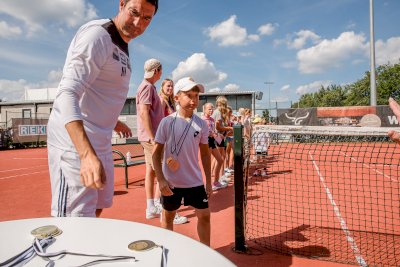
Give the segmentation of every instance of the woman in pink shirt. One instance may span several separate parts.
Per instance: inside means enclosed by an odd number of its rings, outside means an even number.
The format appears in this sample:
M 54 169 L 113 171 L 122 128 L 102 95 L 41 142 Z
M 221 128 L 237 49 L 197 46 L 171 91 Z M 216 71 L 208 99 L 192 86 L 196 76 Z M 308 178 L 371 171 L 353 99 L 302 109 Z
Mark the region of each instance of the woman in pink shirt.
M 223 188 L 227 187 L 227 184 L 220 180 L 220 171 L 223 166 L 223 159 L 220 154 L 215 142 L 216 142 L 216 138 L 220 138 L 216 131 L 215 125 L 215 121 L 212 116 L 214 108 L 211 103 L 206 103 L 203 107 L 203 114 L 202 119 L 208 124 L 209 138 L 208 136 L 209 149 L 214 158 L 216 162 L 215 166 L 212 170 L 213 179 L 212 188 L 213 191 Z M 221 140 L 218 141 L 221 142 Z
M 176 110 L 174 98 L 173 93 L 174 85 L 172 80 L 170 79 L 164 79 L 161 85 L 161 89 L 159 94 L 163 110 L 164 115 L 165 117 L 175 112 Z

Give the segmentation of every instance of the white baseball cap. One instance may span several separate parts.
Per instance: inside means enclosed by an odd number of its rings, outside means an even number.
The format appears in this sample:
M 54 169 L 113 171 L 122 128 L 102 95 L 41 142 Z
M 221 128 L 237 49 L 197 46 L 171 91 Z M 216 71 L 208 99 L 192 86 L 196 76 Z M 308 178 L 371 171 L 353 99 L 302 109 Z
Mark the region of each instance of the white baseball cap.
M 147 60 L 144 65 L 144 77 L 145 79 L 150 78 L 152 78 L 154 74 L 154 71 L 162 66 L 159 60 L 152 58 L 148 60 Z
M 184 77 L 177 81 L 174 86 L 174 95 L 177 95 L 178 93 L 178 92 L 182 91 L 184 92 L 189 91 L 195 87 L 198 87 L 200 92 L 203 93 L 204 93 L 204 86 L 200 84 L 195 82 L 191 77 Z

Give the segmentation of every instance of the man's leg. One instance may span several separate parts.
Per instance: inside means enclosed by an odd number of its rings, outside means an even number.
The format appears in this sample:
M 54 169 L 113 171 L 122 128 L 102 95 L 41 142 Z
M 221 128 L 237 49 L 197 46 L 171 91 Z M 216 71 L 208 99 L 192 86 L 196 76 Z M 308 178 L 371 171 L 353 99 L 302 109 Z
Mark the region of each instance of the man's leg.
M 98 190 L 87 188 L 83 186 L 80 180 L 80 162 L 79 155 L 73 152 L 63 151 L 48 144 L 48 160 L 52 195 L 51 216 L 56 217 L 95 217 L 98 198 Z
M 161 212 L 161 207 L 157 205 L 156 206 L 154 202 L 155 192 L 154 186 L 155 178 L 155 172 L 153 168 L 152 156 L 153 152 L 153 146 L 151 143 L 147 142 L 141 142 L 142 147 L 143 146 L 144 150 L 146 165 L 145 181 L 146 203 L 147 208 L 146 209 L 146 218 L 149 219 L 154 218 L 159 216 Z

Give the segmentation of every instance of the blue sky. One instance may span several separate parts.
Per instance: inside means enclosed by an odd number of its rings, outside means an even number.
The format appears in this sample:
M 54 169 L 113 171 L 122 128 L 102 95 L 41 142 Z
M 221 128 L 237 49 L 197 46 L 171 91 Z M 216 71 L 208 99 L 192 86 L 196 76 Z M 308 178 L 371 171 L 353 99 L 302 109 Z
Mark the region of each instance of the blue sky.
M 159 10 L 148 29 L 142 36 L 132 41 L 129 45 L 133 70 L 130 87 L 129 96 L 134 96 L 143 76 L 143 64 L 146 59 L 154 57 L 160 59 L 163 64 L 163 78 L 171 78 L 175 81 L 184 76 L 192 76 L 195 80 L 204 84 L 207 91 L 240 90 L 263 91 L 264 96 L 257 107 L 267 107 L 269 97 L 274 106 L 287 107 L 291 101 L 296 102 L 302 94 L 318 90 L 322 85 L 351 83 L 363 77 L 364 73 L 369 70 L 369 0 L 250 0 L 246 1 L 232 0 L 160 0 Z M 25 88 L 35 88 L 56 87 L 60 78 L 68 46 L 78 27 L 89 20 L 99 18 L 113 18 L 118 10 L 118 0 L 2 0 L 0 4 L 0 98 L 4 100 L 21 100 Z M 400 58 L 400 0 L 374 0 L 376 57 L 377 65 L 387 63 L 398 63 Z M 264 82 L 274 82 L 269 87 Z

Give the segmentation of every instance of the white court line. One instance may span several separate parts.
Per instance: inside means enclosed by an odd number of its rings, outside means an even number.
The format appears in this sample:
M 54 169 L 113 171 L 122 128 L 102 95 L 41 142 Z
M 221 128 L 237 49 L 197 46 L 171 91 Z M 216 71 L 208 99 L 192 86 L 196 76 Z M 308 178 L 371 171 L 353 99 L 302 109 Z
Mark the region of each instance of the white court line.
M 34 168 L 48 166 L 46 165 L 37 165 L 35 166 L 23 168 L 12 169 L 2 170 L 1 169 L 0 173 L 5 172 L 9 172 L 23 170 L 32 169 Z
M 363 167 L 364 165 L 365 167 L 374 171 L 379 174 L 384 176 L 386 178 L 394 182 L 399 182 L 398 180 L 391 177 L 376 169 L 367 164 L 363 163 Z M 360 162 L 357 159 L 351 156 L 349 156 L 345 153 L 343 152 L 339 152 L 341 153 L 346 157 L 347 157 L 356 162 Z
M 339 221 L 342 229 L 346 236 L 346 240 L 350 245 L 352 249 L 355 256 L 356 261 L 360 264 L 359 265 L 364 267 L 368 266 L 368 265 L 362 256 L 358 247 L 350 231 L 347 226 L 345 221 L 341 215 L 339 208 L 336 204 L 332 194 L 329 189 L 325 182 L 324 178 L 320 172 L 319 168 L 314 159 L 311 153 L 309 151 L 309 155 L 318 174 L 320 180 L 333 207 L 335 214 Z
M 39 173 L 48 172 L 48 170 L 44 170 L 44 171 L 33 172 L 25 174 L 16 175 L 3 177 L 0 177 L 0 180 L 3 180 L 13 178 L 22 176 L 26 176 Z
M 13 158 L 13 160 L 46 160 L 49 158 L 45 157 L 47 158 Z

